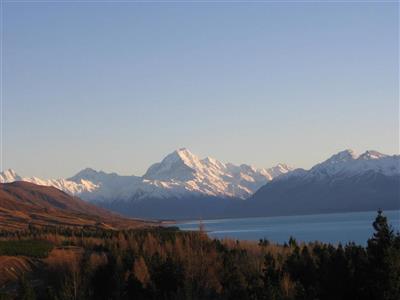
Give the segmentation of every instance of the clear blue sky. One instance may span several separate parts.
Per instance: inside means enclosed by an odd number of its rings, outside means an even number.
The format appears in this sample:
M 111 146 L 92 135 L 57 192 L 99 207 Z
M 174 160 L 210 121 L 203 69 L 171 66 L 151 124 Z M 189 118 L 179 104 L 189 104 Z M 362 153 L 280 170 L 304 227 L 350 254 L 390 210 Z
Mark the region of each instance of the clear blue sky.
M 373 149 L 390 154 L 399 153 L 398 3 L 193 3 L 189 4 L 175 3 L 18 3 L 8 2 L 3 4 L 4 28 L 3 52 L 4 150 L 4 168 L 12 168 L 25 176 L 58 177 L 70 176 L 86 166 L 126 174 L 141 175 L 151 163 L 158 161 L 176 148 L 187 147 L 197 154 L 235 163 L 249 163 L 259 167 L 268 167 L 280 162 L 307 168 L 336 152 L 348 148 L 358 151 Z

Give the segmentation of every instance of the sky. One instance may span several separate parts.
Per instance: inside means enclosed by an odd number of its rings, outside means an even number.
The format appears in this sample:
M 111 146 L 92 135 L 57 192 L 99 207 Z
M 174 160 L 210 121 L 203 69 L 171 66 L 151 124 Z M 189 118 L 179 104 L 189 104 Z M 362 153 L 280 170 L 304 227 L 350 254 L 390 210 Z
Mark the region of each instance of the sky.
M 12 168 L 23 176 L 68 177 L 86 167 L 123 174 L 142 175 L 151 164 L 160 160 L 175 149 L 185 147 L 202 157 L 211 156 L 224 162 L 247 163 L 259 167 L 269 167 L 281 162 L 297 167 L 308 168 L 339 151 L 350 148 L 360 152 L 371 149 L 390 154 L 399 153 L 399 113 L 398 4 L 394 2 L 359 3 L 271 2 L 191 2 L 116 3 L 86 2 L 16 2 L 11 0 L 3 4 L 3 46 L 2 83 L 3 113 L 2 169 Z

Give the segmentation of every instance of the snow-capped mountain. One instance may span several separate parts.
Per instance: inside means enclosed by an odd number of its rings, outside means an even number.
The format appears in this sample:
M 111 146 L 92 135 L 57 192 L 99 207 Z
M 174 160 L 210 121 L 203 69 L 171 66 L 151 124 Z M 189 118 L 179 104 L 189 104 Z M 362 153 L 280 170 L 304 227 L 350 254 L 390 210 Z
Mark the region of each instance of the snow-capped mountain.
M 162 182 L 168 186 L 173 186 L 177 184 L 184 187 L 186 190 L 206 195 L 234 197 L 245 199 L 254 193 L 260 187 L 267 182 L 278 176 L 289 172 L 291 168 L 282 164 L 276 167 L 269 169 L 259 169 L 244 164 L 237 166 L 229 163 L 225 164 L 215 159 L 209 157 L 202 159 L 192 153 L 184 148 L 175 151 L 167 156 L 162 161 L 151 166 L 147 171 L 143 177 L 146 180 L 158 182 Z
M 151 166 L 143 176 L 122 176 L 115 173 L 107 173 L 88 168 L 67 179 L 51 179 L 45 180 L 34 177 L 29 178 L 21 177 L 12 170 L 8 170 L 0 174 L 0 182 L 26 181 L 41 185 L 52 186 L 83 199 L 124 214 L 136 217 L 173 219 L 235 217 L 317 213 L 385 209 L 400 209 L 400 155 L 389 156 L 375 151 L 367 151 L 360 155 L 351 150 L 346 150 L 338 153 L 308 170 L 300 169 L 295 170 L 283 164 L 267 169 L 258 169 L 248 165 L 237 165 L 221 162 L 210 157 L 200 158 L 185 148 L 175 151 Z
M 400 174 L 400 156 L 398 155 L 391 156 L 380 153 L 376 151 L 368 151 L 358 156 L 353 150 L 345 150 L 333 156 L 324 162 L 315 166 L 311 170 L 311 174 L 315 175 L 318 174 L 325 174 L 330 176 L 337 175 L 341 175 L 352 176 L 361 174 L 367 172 L 374 172 L 389 176 Z
M 400 155 L 389 156 L 375 151 L 367 151 L 360 155 L 351 150 L 345 150 L 316 165 L 309 170 L 297 169 L 293 171 L 267 183 L 261 188 L 247 201 L 250 215 L 273 215 L 351 211 L 386 209 L 400 209 Z
M 376 173 L 388 176 L 400 175 L 400 155 L 395 155 L 391 156 L 372 150 L 367 151 L 361 154 L 357 154 L 354 150 L 347 149 L 332 156 L 328 159 L 314 166 L 309 170 L 297 169 L 285 176 L 280 177 L 280 181 L 288 177 L 298 176 L 310 179 L 323 179 L 330 177 L 339 176 L 343 178 L 363 174 L 367 172 L 372 173 Z
M 13 170 L 9 169 L 0 174 L 0 183 L 8 183 L 18 181 L 23 181 L 33 183 L 38 185 L 47 186 L 51 186 L 55 187 L 72 195 L 77 195 L 84 192 L 91 192 L 95 190 L 99 186 L 90 181 L 84 180 L 78 182 L 74 182 L 69 180 L 63 179 L 42 179 L 35 177 L 22 177 Z
M 7 183 L 17 181 L 21 181 L 22 179 L 14 170 L 10 169 L 8 169 L 1 173 L 0 174 L 0 183 Z
M 209 157 L 201 159 L 183 147 L 166 156 L 162 161 L 151 166 L 143 177 L 133 176 L 121 176 L 115 173 L 107 173 L 88 168 L 81 171 L 73 177 L 66 179 L 55 179 L 43 180 L 35 177 L 29 178 L 23 178 L 10 169 L 0 174 L 0 182 L 9 182 L 21 180 L 41 185 L 53 186 L 70 194 L 79 196 L 83 199 L 94 202 L 131 201 L 136 201 L 148 198 L 172 198 L 189 196 L 208 196 L 245 199 L 250 196 L 263 185 L 274 178 L 291 171 L 290 167 L 282 164 L 270 169 L 257 169 L 248 165 L 241 165 L 225 164 L 215 159 Z

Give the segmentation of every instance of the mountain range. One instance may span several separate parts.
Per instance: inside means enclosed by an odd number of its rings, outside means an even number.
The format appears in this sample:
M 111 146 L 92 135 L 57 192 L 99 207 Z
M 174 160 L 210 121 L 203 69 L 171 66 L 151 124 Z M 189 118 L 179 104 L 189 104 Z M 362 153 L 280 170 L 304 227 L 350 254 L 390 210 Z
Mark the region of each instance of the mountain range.
M 248 199 L 247 214 L 252 216 L 259 215 L 284 215 L 360 211 L 384 209 L 388 210 L 400 208 L 400 155 L 391 156 L 382 154 L 376 151 L 367 151 L 359 156 L 353 150 L 345 150 L 334 155 L 325 161 L 316 165 L 309 170 L 297 169 L 274 180 L 260 188 L 255 194 Z
M 389 156 L 375 151 L 367 151 L 360 155 L 351 150 L 345 150 L 316 165 L 309 170 L 295 169 L 283 164 L 268 169 L 256 168 L 246 164 L 238 165 L 224 163 L 209 157 L 202 159 L 183 147 L 168 155 L 162 161 L 151 165 L 143 176 L 121 176 L 115 173 L 107 173 L 88 168 L 67 179 L 46 179 L 21 177 L 12 170 L 8 170 L 0 174 L 0 182 L 27 181 L 35 184 L 55 187 L 67 193 L 106 208 L 132 216 L 139 217 L 168 219 L 256 216 L 378 209 L 392 209 L 400 207 L 400 155 Z
M 55 187 L 70 194 L 92 202 L 135 201 L 150 198 L 164 198 L 194 196 L 204 196 L 246 199 L 267 182 L 278 176 L 293 170 L 282 163 L 270 169 L 259 169 L 243 164 L 239 166 L 230 163 L 226 164 L 209 157 L 201 159 L 183 147 L 166 156 L 161 162 L 153 164 L 143 176 L 122 176 L 115 173 L 107 173 L 87 168 L 68 179 L 42 179 L 35 177 L 28 178 L 19 176 L 14 170 L 8 170 L 0 174 L 0 182 L 27 181 L 35 184 Z

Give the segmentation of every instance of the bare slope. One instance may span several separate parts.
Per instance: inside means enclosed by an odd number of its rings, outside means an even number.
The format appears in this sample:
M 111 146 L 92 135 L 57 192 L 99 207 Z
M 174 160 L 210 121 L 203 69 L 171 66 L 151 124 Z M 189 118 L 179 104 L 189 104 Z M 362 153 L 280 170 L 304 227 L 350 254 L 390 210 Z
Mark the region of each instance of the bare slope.
M 14 182 L 12 183 L 0 184 L 0 229 L 7 230 L 15 230 L 27 228 L 30 224 L 34 225 L 51 226 L 57 225 L 64 226 L 96 226 L 104 228 L 131 228 L 158 224 L 155 222 L 150 222 L 126 218 L 120 216 L 71 196 L 53 187 L 41 186 L 26 182 Z

